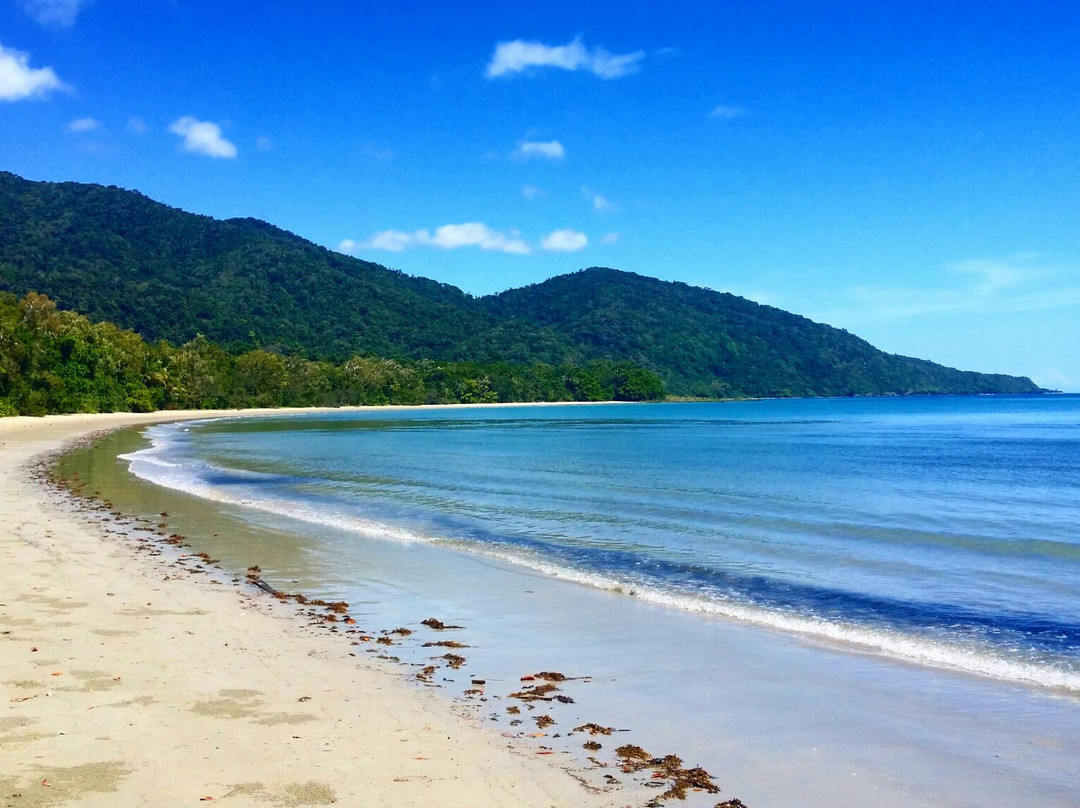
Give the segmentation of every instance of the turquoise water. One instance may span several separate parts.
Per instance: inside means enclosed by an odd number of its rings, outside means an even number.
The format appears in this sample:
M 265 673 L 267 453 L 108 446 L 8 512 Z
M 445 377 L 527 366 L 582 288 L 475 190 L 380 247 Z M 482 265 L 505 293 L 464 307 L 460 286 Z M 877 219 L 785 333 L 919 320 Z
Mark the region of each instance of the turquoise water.
M 692 615 L 719 615 L 828 644 L 844 643 L 885 657 L 1043 688 L 1080 691 L 1080 396 L 759 401 L 730 403 L 433 409 L 351 412 L 157 426 L 148 431 L 153 446 L 128 457 L 135 475 L 202 497 L 331 528 L 359 542 L 442 545 Z

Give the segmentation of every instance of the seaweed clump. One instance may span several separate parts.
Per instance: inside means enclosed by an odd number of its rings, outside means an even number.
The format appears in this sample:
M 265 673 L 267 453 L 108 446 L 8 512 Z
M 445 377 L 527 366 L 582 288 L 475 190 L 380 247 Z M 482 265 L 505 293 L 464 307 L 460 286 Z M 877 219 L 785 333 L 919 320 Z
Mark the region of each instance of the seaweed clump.
M 653 780 L 669 780 L 668 789 L 646 805 L 651 808 L 668 799 L 685 799 L 689 789 L 696 789 L 712 794 L 719 793 L 720 789 L 713 781 L 714 777 L 701 767 L 685 768 L 682 759 L 672 754 L 661 757 L 653 757 L 641 747 L 627 744 L 616 749 L 615 754 L 621 761 L 620 768 L 625 774 L 651 769 Z M 742 804 L 729 800 L 726 808 L 738 808 Z
M 526 687 L 519 691 L 509 694 L 509 698 L 515 698 L 526 702 L 539 701 L 552 701 L 553 697 L 549 695 L 552 692 L 558 690 L 557 686 L 549 683 L 546 684 Z
M 439 631 L 450 629 L 459 629 L 463 628 L 462 626 L 452 625 L 448 625 L 433 617 L 430 617 L 420 622 L 422 623 L 420 624 Z

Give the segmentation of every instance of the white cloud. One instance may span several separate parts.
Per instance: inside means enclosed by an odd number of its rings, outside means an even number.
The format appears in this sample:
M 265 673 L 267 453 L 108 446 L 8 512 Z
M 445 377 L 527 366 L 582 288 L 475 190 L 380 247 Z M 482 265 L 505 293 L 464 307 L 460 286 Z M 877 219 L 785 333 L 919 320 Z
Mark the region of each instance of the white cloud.
M 588 242 L 587 236 L 582 232 L 570 229 L 555 230 L 543 238 L 541 244 L 544 249 L 550 251 L 571 252 L 580 250 L 587 246 Z
M 581 189 L 582 196 L 589 201 L 594 211 L 601 213 L 609 212 L 615 209 L 615 205 L 602 194 L 584 185 Z
M 601 238 L 601 242 L 606 245 L 614 244 L 621 239 L 620 233 L 612 232 L 606 234 Z
M 348 238 L 344 238 L 338 245 L 336 249 L 339 252 L 347 254 L 353 254 L 361 247 L 360 243 Z
M 530 201 L 545 195 L 541 189 L 531 185 L 525 185 L 522 189 L 522 194 L 525 199 Z
M 519 254 L 526 254 L 530 252 L 528 245 L 522 240 L 515 229 L 504 233 L 494 231 L 482 223 L 466 223 L 454 225 L 445 225 L 437 229 L 431 243 L 437 246 L 450 249 L 468 246 L 478 246 L 482 249 Z
M 518 148 L 514 151 L 512 156 L 519 160 L 544 159 L 554 161 L 561 161 L 565 155 L 565 150 L 561 142 L 552 140 L 547 142 L 527 141 L 519 142 Z
M 637 72 L 645 55 L 643 51 L 624 54 L 612 54 L 602 47 L 586 48 L 579 37 L 564 45 L 550 46 L 539 42 L 519 40 L 498 43 L 490 61 L 485 70 L 485 77 L 494 78 L 527 71 L 533 68 L 555 68 L 570 71 L 584 70 L 602 79 L 614 79 Z
M 729 120 L 744 116 L 748 114 L 747 110 L 741 107 L 724 105 L 718 105 L 709 112 L 709 117 L 714 118 Z
M 127 127 L 127 131 L 132 134 L 137 135 L 145 134 L 148 130 L 148 125 L 140 118 L 136 117 L 132 117 L 128 119 Z
M 386 230 L 375 234 L 363 243 L 358 243 L 350 239 L 343 240 L 339 246 L 340 251 L 351 252 L 364 248 L 399 252 L 411 247 L 424 246 L 446 249 L 456 249 L 466 247 L 477 247 L 483 250 L 525 255 L 531 252 L 529 245 L 521 238 L 519 232 L 513 229 L 505 232 L 497 231 L 480 222 L 442 225 L 433 232 L 426 229 L 411 232 L 392 230 Z
M 68 130 L 72 132 L 79 133 L 94 131 L 102 128 L 102 123 L 94 118 L 88 117 L 73 120 L 68 126 Z
M 51 68 L 31 68 L 28 63 L 28 54 L 11 49 L 7 49 L 0 45 L 0 101 L 15 101 L 28 98 L 43 97 L 52 91 L 66 88 Z
M 69 27 L 75 23 L 78 14 L 83 7 L 88 4 L 88 0 L 24 0 L 23 5 L 26 12 L 42 25 L 54 25 Z
M 357 246 L 390 251 L 399 252 L 412 245 L 430 243 L 430 233 L 425 230 L 417 231 L 413 233 L 391 230 L 386 230 L 375 234 L 366 242 Z
M 183 138 L 182 150 L 217 158 L 234 159 L 237 155 L 237 150 L 235 145 L 223 137 L 220 126 L 216 123 L 200 121 L 191 116 L 184 116 L 169 126 L 169 131 Z

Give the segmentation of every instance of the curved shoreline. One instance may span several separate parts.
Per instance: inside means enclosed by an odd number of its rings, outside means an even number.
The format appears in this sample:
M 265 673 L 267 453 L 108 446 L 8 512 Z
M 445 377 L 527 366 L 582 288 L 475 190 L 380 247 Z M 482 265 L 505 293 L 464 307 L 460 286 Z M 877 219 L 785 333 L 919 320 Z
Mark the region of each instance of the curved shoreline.
M 163 558 L 136 552 L 132 541 L 119 540 L 32 477 L 32 465 L 94 434 L 123 427 L 167 421 L 282 414 L 290 410 L 243 410 L 0 418 L 0 625 L 0 680 L 9 695 L 0 718 L 0 790 L 16 805 L 106 805 L 166 802 L 184 804 L 228 797 L 230 805 L 436 805 L 565 806 L 622 804 L 615 796 L 589 793 L 557 765 L 509 749 L 497 734 L 464 721 L 446 700 L 407 686 L 396 673 L 350 655 L 348 646 L 308 632 L 292 610 L 275 609 L 269 599 L 235 587 L 211 585 L 197 576 L 168 576 Z

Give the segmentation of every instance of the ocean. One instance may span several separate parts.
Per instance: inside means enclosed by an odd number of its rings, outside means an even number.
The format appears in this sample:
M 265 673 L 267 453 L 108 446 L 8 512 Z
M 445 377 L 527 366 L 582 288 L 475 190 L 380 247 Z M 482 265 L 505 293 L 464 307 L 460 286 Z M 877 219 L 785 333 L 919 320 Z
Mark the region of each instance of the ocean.
M 688 750 L 708 768 L 719 767 L 747 804 L 828 804 L 849 799 L 876 805 L 987 805 L 1012 795 L 1030 805 L 1080 805 L 1080 540 L 1080 396 L 933 397 L 650 404 L 484 407 L 351 411 L 159 425 L 145 430 L 145 444 L 120 458 L 140 480 L 200 500 L 265 533 L 265 579 L 285 590 L 298 581 L 354 603 L 368 622 L 416 622 L 431 609 L 465 626 L 479 647 L 468 659 L 486 678 L 509 683 L 549 659 L 593 677 L 584 704 L 632 725 L 636 738 Z M 302 537 L 298 554 L 271 552 L 274 536 Z

